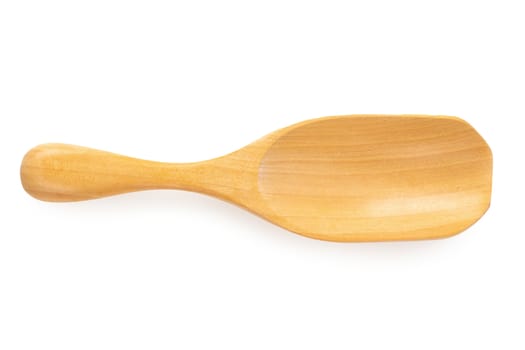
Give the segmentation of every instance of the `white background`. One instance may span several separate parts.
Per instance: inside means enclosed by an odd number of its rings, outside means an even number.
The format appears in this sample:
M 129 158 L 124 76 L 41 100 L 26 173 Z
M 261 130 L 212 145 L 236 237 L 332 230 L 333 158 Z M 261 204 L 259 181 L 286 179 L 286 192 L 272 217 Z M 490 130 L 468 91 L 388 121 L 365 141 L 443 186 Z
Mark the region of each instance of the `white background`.
M 6 1 L 0 2 L 1 219 L 0 224 L 0 349 L 463 349 L 468 348 L 525 349 L 525 231 L 523 223 L 523 169 L 525 98 L 524 12 L 521 1 L 158 1 Z M 467 232 L 446 240 L 396 243 L 344 244 L 318 241 L 291 234 L 229 204 L 197 194 L 172 191 L 143 192 L 81 203 L 57 204 L 36 201 L 24 192 L 19 181 L 19 164 L 26 150 L 42 142 L 73 143 L 148 159 L 168 161 L 198 161 L 228 153 L 280 127 L 311 118 L 354 113 L 409 113 L 458 115 L 472 124 L 491 145 L 494 156 L 493 200 L 490 211 Z

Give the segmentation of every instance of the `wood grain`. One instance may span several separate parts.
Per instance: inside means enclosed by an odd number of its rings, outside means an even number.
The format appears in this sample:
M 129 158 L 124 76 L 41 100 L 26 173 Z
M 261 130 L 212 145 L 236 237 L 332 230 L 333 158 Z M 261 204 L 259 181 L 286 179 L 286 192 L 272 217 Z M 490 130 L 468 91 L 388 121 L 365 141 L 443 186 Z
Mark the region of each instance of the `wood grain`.
M 310 120 L 279 130 L 229 155 L 202 162 L 181 164 L 146 161 L 82 147 L 62 144 L 48 144 L 37 146 L 25 155 L 21 169 L 22 183 L 27 192 L 39 199 L 50 201 L 70 201 L 90 199 L 127 192 L 152 189 L 180 189 L 208 194 L 239 205 L 289 230 L 313 238 L 336 241 L 370 241 L 420 239 L 445 237 L 461 232 L 480 218 L 489 207 L 491 193 L 492 159 L 490 148 L 476 131 L 460 118 L 439 116 L 414 116 L 353 115 Z
M 278 139 L 265 155 L 260 167 L 260 188 L 264 198 L 274 212 L 279 214 L 289 229 L 319 238 L 345 240 L 382 240 L 427 238 L 451 235 L 466 228 L 484 213 L 490 200 L 491 168 L 491 154 L 485 143 L 474 130 L 461 121 L 449 118 L 389 117 L 355 117 L 330 119 L 296 128 Z

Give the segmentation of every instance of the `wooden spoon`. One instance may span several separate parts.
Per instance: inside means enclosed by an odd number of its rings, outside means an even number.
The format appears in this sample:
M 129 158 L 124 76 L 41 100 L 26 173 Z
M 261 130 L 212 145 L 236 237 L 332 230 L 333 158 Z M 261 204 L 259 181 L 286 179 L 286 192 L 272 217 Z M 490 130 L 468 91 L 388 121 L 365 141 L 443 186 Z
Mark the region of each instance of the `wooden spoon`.
M 313 238 L 334 241 L 374 241 L 440 238 L 457 234 L 476 222 L 488 210 L 491 195 L 492 157 L 490 148 L 478 133 L 466 122 L 454 117 L 408 115 L 396 116 L 374 115 L 352 115 L 309 120 L 278 130 L 239 150 L 223 157 L 195 163 L 165 163 L 142 160 L 82 147 L 62 144 L 46 144 L 35 147 L 26 154 L 21 164 L 21 180 L 26 192 L 39 199 L 49 201 L 78 201 L 134 191 L 154 189 L 179 189 L 204 193 L 239 205 L 290 231 Z

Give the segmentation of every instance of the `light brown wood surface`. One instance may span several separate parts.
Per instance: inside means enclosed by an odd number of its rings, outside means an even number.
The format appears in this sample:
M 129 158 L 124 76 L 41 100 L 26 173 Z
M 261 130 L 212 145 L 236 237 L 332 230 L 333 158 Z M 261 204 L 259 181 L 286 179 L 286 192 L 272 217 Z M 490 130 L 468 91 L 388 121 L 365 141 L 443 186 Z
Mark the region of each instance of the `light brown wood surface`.
M 38 199 L 49 201 L 73 201 L 91 199 L 127 192 L 152 189 L 180 189 L 208 194 L 241 206 L 288 230 L 313 238 L 335 241 L 372 241 L 441 238 L 461 232 L 479 219 L 489 207 L 491 194 L 492 158 L 490 149 L 480 135 L 466 122 L 456 117 L 407 115 L 397 116 L 369 115 L 351 115 L 310 120 L 281 129 L 229 155 L 202 162 L 178 164 L 146 161 L 82 147 L 62 144 L 44 144 L 31 149 L 23 159 L 21 170 L 22 184 L 27 192 Z

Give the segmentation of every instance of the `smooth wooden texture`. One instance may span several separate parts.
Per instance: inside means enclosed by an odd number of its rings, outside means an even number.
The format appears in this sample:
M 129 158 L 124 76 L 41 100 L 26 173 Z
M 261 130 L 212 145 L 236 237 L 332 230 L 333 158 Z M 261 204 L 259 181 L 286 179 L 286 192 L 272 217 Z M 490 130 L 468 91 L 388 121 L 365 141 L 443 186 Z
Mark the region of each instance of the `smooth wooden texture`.
M 146 161 L 82 147 L 62 144 L 43 144 L 29 151 L 23 159 L 21 170 L 22 183 L 27 192 L 38 199 L 49 201 L 76 201 L 147 189 L 180 189 L 208 194 L 241 206 L 288 230 L 313 238 L 335 241 L 372 241 L 441 238 L 459 233 L 477 221 L 489 207 L 491 194 L 492 158 L 490 148 L 476 131 L 464 121 L 456 117 L 407 115 L 397 116 L 371 115 L 352 115 L 309 120 L 277 131 L 229 155 L 202 162 L 181 164 Z

